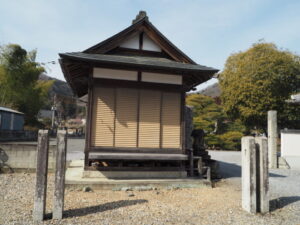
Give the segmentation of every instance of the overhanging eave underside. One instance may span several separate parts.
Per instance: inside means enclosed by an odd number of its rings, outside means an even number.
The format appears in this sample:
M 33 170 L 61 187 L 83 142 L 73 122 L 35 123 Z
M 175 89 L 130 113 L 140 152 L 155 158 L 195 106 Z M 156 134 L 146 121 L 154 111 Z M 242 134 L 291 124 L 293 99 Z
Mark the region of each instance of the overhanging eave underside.
M 195 65 L 176 62 L 164 59 L 159 60 L 142 57 L 133 57 L 90 54 L 67 53 L 65 54 L 60 54 L 61 58 L 60 62 L 66 79 L 78 97 L 80 97 L 87 94 L 89 74 L 91 73 L 93 67 L 97 67 L 117 69 L 132 70 L 155 72 L 168 74 L 178 74 L 183 75 L 183 85 L 185 90 L 188 91 L 194 87 L 210 79 L 218 70 L 212 68 L 199 65 Z

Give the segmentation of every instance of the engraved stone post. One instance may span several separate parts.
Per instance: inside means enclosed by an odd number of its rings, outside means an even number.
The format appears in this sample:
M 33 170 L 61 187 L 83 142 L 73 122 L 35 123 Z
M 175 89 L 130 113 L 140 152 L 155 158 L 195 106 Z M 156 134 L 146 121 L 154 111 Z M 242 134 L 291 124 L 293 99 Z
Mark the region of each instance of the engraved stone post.
M 57 145 L 56 162 L 55 181 L 55 185 L 53 203 L 53 219 L 62 219 L 63 216 L 64 202 L 65 178 L 66 161 L 67 139 L 66 131 L 64 130 L 59 130 L 57 133 Z
M 254 213 L 258 212 L 265 213 L 269 212 L 269 174 L 268 167 L 268 147 L 267 138 L 263 137 L 243 137 L 242 140 L 242 205 L 243 209 L 250 213 Z
M 48 161 L 48 155 L 49 143 L 48 130 L 39 130 L 38 135 L 37 156 L 36 178 L 36 183 L 34 201 L 33 219 L 36 221 L 41 221 L 44 219 L 46 202 L 47 183 Z
M 256 213 L 257 211 L 257 206 L 256 185 L 256 153 L 255 142 L 254 137 L 250 137 L 246 136 L 248 137 L 242 137 L 242 208 L 247 211 L 251 213 Z
M 255 139 L 256 144 L 258 152 L 259 151 L 256 156 L 259 156 L 259 165 L 257 165 L 258 171 L 258 181 L 259 185 L 258 186 L 259 198 L 258 211 L 262 213 L 266 213 L 269 212 L 269 179 L 268 158 L 268 142 L 267 138 L 263 137 L 259 137 Z
M 268 145 L 269 151 L 268 155 L 269 159 L 269 168 L 277 168 L 277 140 L 278 136 L 277 131 L 277 111 L 268 111 Z

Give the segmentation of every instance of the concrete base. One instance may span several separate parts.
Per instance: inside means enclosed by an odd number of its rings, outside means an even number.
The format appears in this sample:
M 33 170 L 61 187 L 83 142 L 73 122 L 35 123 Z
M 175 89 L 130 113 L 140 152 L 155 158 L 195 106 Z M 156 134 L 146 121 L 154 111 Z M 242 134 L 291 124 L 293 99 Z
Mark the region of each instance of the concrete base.
M 66 187 L 81 188 L 85 186 L 88 186 L 94 189 L 119 190 L 125 187 L 128 187 L 134 189 L 137 187 L 146 187 L 144 186 L 155 188 L 191 188 L 208 187 L 212 187 L 211 182 L 203 179 L 193 178 L 186 178 L 186 173 L 182 173 L 182 171 L 174 171 L 161 172 L 165 177 L 156 178 L 152 178 L 153 175 L 158 176 L 157 172 L 153 171 L 149 172 L 140 171 L 134 172 L 122 172 L 122 176 L 123 175 L 127 174 L 126 179 L 125 177 L 117 179 L 109 178 L 106 176 L 108 172 L 114 173 L 110 171 L 105 171 L 105 173 L 97 171 L 83 171 L 83 160 L 77 160 L 71 162 L 66 172 Z M 172 177 L 166 174 L 171 172 L 172 176 L 176 175 L 181 175 L 176 178 L 170 178 Z M 133 173 L 131 174 L 135 176 L 129 176 L 128 177 L 128 173 Z M 89 177 L 84 176 L 82 174 L 89 175 Z M 95 174 L 91 173 L 86 172 L 95 172 Z M 120 177 L 120 171 L 118 171 L 119 175 Z M 176 174 L 172 173 L 176 172 Z
M 83 178 L 97 178 L 118 179 L 134 179 L 163 178 L 186 178 L 187 176 L 187 172 L 185 171 L 83 171 Z

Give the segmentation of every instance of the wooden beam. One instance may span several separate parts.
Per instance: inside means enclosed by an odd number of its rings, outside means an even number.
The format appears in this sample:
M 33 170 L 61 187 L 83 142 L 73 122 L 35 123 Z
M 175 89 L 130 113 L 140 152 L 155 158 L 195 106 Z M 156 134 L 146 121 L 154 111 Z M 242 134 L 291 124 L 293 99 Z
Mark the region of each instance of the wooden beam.
M 89 159 L 94 160 L 92 159 L 103 160 L 153 160 L 172 161 L 184 161 L 188 160 L 188 156 L 184 154 L 168 154 L 140 153 L 112 153 L 94 152 L 90 152 L 89 157 Z
M 88 91 L 88 95 L 87 114 L 86 130 L 85 139 L 85 167 L 87 167 L 89 163 L 88 157 L 89 151 L 91 144 L 92 123 L 92 119 L 93 101 L 93 81 L 92 74 L 92 70 L 91 68 L 89 75 Z
M 163 51 L 161 52 L 152 51 L 148 50 L 133 49 L 121 47 L 116 47 L 116 48 L 106 53 L 106 54 L 115 55 L 132 56 L 143 56 L 160 58 L 164 58 L 173 60 L 168 54 Z
M 90 152 L 113 152 L 118 153 L 116 152 L 123 153 L 150 153 L 169 154 L 181 154 L 183 150 L 179 149 L 169 149 L 151 148 L 137 148 L 115 147 L 90 147 Z
M 185 151 L 185 96 L 186 96 L 185 92 L 182 92 L 181 95 L 181 105 L 180 109 L 181 111 L 180 113 L 181 117 L 180 122 L 181 120 L 181 143 L 183 154 Z
M 95 167 L 91 166 L 86 169 L 86 170 L 93 171 L 185 171 L 185 169 L 180 167 L 171 166 L 165 167 L 129 167 L 125 166 L 121 167 Z
M 134 88 L 149 89 L 158 90 L 162 90 L 166 92 L 178 92 L 183 91 L 183 87 L 182 85 L 168 84 L 161 83 L 143 82 L 131 81 L 123 80 L 109 79 L 97 78 L 93 78 L 93 83 L 98 86 L 109 87 L 121 87 Z

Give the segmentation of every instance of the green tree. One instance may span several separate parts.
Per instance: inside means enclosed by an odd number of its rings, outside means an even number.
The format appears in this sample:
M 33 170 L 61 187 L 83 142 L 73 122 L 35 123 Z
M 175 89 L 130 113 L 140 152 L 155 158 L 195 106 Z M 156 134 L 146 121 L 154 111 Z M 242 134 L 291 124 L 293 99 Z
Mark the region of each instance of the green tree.
M 192 106 L 193 108 L 194 118 L 193 116 L 194 127 L 197 129 L 202 129 L 209 133 L 213 132 L 217 123 L 219 127 L 226 116 L 223 112 L 222 106 L 216 104 L 214 99 L 210 97 L 200 94 L 196 93 L 198 94 L 191 94 L 187 96 L 186 101 L 187 105 Z M 221 130 L 219 129 L 218 133 Z
M 213 98 L 198 93 L 196 94 L 191 94 L 187 96 L 186 100 L 186 104 L 193 107 L 193 120 L 195 129 L 203 129 L 206 134 L 205 138 L 205 142 L 208 147 L 216 149 L 216 148 L 230 150 L 240 150 L 240 139 L 243 135 L 245 128 L 239 120 L 231 121 L 227 118 L 223 110 L 223 106 L 217 104 Z
M 295 106 L 288 105 L 285 101 L 290 98 L 291 94 L 295 93 L 300 86 L 300 80 L 298 75 L 300 74 L 300 60 L 299 56 L 295 55 L 288 51 L 278 49 L 273 43 L 255 43 L 249 50 L 231 55 L 227 60 L 223 71 L 219 77 L 222 93 L 221 98 L 225 113 L 232 119 L 240 119 L 244 125 L 246 125 L 249 130 L 254 128 L 266 130 L 267 114 L 268 110 L 278 110 L 278 120 L 281 127 L 287 127 L 292 124 L 295 128 L 300 128 L 300 109 Z
M 38 112 L 42 106 L 48 94 L 48 90 L 51 86 L 53 82 L 51 81 L 39 81 L 39 74 L 44 71 L 44 68 L 39 65 L 35 60 L 36 56 L 36 50 L 28 52 L 18 45 L 11 44 L 1 47 L 0 55 L 0 79 L 1 95 L 0 104 L 10 106 L 24 113 L 25 115 L 25 123 L 29 125 L 35 125 L 37 121 L 36 117 Z

